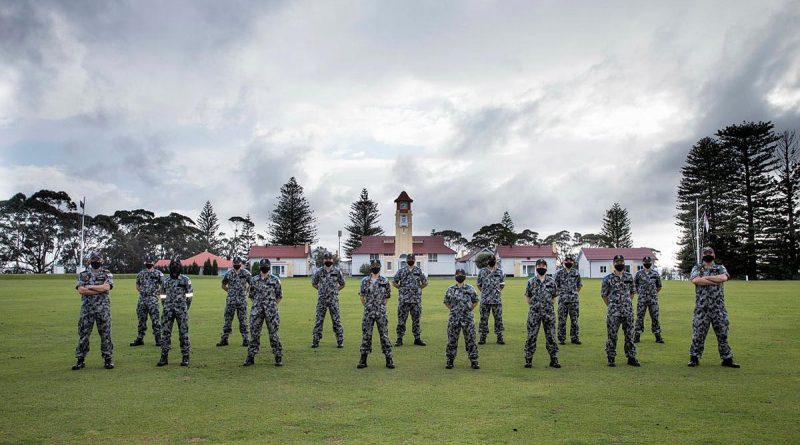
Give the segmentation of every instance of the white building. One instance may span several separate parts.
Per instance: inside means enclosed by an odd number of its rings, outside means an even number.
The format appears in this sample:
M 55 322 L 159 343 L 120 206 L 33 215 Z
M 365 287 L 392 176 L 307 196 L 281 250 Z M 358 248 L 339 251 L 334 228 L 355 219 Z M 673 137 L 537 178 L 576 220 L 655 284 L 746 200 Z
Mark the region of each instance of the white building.
M 395 236 L 362 236 L 361 246 L 353 250 L 351 255 L 353 275 L 361 275 L 361 266 L 368 263 L 373 259 L 380 259 L 382 266 L 382 275 L 390 277 L 394 275 L 398 267 L 404 267 L 407 255 L 413 253 L 416 258 L 416 263 L 424 273 L 430 276 L 452 276 L 455 272 L 455 258 L 456 252 L 445 245 L 443 236 L 412 236 L 413 214 L 411 207 L 412 200 L 404 190 L 396 199 Z
M 657 257 L 654 249 L 645 247 L 643 248 L 582 248 L 576 257 L 576 260 L 581 277 L 588 278 L 601 278 L 612 272 L 613 268 L 613 258 L 617 255 L 622 255 L 625 259 L 627 271 L 634 273 L 643 268 L 642 261 L 644 257 L 648 256 L 652 257 L 655 269 L 657 262 Z
M 252 246 L 248 255 L 248 260 L 252 263 L 257 263 L 262 259 L 267 258 L 270 260 L 273 274 L 282 277 L 311 276 L 313 269 L 313 265 L 309 243 L 301 245 L 278 245 Z
M 477 257 L 482 254 L 494 254 L 494 251 L 487 247 L 488 248 L 476 249 L 472 250 L 456 260 L 456 269 L 464 269 L 468 276 L 476 276 L 479 269 L 475 263 Z
M 535 264 L 538 259 L 543 259 L 547 262 L 548 268 L 548 273 L 553 273 L 556 271 L 557 257 L 557 252 L 554 244 L 546 244 L 544 245 L 533 245 L 513 246 L 505 245 L 497 246 L 497 257 L 499 265 L 503 268 L 505 274 L 516 277 L 527 277 L 535 275 Z

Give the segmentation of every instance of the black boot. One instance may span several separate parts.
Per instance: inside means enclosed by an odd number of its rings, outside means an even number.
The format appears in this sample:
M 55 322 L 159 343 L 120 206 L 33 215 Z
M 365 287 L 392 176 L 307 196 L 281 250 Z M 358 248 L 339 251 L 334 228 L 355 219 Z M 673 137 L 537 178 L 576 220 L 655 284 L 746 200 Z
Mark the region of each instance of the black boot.
M 639 343 L 640 341 L 640 334 L 635 334 L 634 337 L 633 342 L 635 343 Z
M 526 357 L 525 359 L 525 363 L 524 367 L 527 368 L 532 368 L 532 357 Z
M 655 334 L 655 342 L 657 343 L 661 343 L 661 344 L 665 343 L 661 335 L 659 334 Z
M 136 338 L 133 342 L 129 343 L 129 346 L 133 347 L 137 346 L 141 346 L 144 345 L 144 342 L 142 338 Z
M 481 334 L 480 337 L 478 344 L 480 345 L 484 345 L 486 342 L 486 336 L 485 334 Z
M 565 341 L 566 340 L 560 339 L 559 342 L 560 345 L 564 345 L 566 344 Z
M 628 365 L 636 367 L 640 367 L 641 366 L 639 361 L 635 358 L 637 357 L 628 357 L 627 362 Z
M 215 345 L 219 347 L 227 346 L 229 345 L 228 338 L 224 337 Z
M 616 367 L 615 360 L 615 358 L 613 357 L 608 357 L 608 366 L 611 367 Z
M 403 346 L 403 341 L 402 337 L 398 336 L 394 346 L 400 347 L 398 346 Z
M 691 367 L 695 367 L 699 366 L 699 357 L 695 356 L 690 356 L 690 361 L 689 359 L 688 366 Z
M 114 369 L 115 366 L 113 362 L 111 357 L 107 357 L 109 358 L 105 358 L 104 362 L 104 368 L 107 369 Z
M 479 363 L 477 359 L 473 360 L 471 360 L 471 368 L 476 370 L 479 369 L 480 369 Z
M 73 365 L 71 369 L 74 370 L 79 370 L 85 367 L 85 359 L 82 357 L 78 358 L 77 357 L 77 361 L 75 365 Z
M 361 356 L 360 360 L 357 366 L 358 369 L 363 369 L 363 368 L 367 367 L 367 358 L 368 354 L 362 353 Z
M 559 362 L 557 357 L 553 356 L 555 357 L 551 357 L 550 364 L 548 365 L 552 368 L 561 368 L 561 366 Z
M 249 353 L 245 361 L 242 366 L 249 366 L 254 365 L 254 355 Z
M 182 360 L 180 364 L 180 366 L 187 367 L 189 364 L 189 356 L 188 354 L 182 356 Z
M 160 347 L 162 344 L 161 338 L 158 336 L 154 338 L 155 344 L 155 345 Z
M 394 362 L 393 364 L 393 359 L 391 356 L 387 356 L 386 359 L 386 367 L 390 369 L 394 369 L 395 367 Z
M 160 367 L 164 366 L 168 364 L 168 352 L 164 352 L 162 351 L 161 357 L 158 363 L 157 364 L 158 367 Z
M 736 368 L 740 368 L 740 365 L 734 362 L 732 357 L 730 358 L 724 359 L 721 364 L 721 366 L 725 367 Z
M 339 340 L 337 343 L 337 348 L 341 349 L 342 347 L 343 349 L 343 340 Z
M 414 345 L 421 346 L 426 346 L 427 344 L 420 338 L 416 338 L 414 342 Z
M 454 359 L 452 358 L 447 358 L 445 369 L 452 369 L 454 366 L 453 361 L 454 363 Z
M 497 344 L 503 345 L 505 344 L 504 339 L 502 334 L 498 334 L 500 335 L 497 335 Z
M 249 342 L 247 338 L 243 338 L 242 345 L 243 347 L 247 347 L 249 346 Z
M 277 367 L 279 367 L 283 366 L 282 360 L 282 356 L 278 355 L 275 356 L 275 361 L 274 365 Z
M 580 340 L 578 339 L 575 339 L 571 340 L 572 345 L 573 344 L 580 345 L 582 344 Z
M 318 348 L 319 346 L 319 342 L 317 341 L 312 341 L 311 348 Z

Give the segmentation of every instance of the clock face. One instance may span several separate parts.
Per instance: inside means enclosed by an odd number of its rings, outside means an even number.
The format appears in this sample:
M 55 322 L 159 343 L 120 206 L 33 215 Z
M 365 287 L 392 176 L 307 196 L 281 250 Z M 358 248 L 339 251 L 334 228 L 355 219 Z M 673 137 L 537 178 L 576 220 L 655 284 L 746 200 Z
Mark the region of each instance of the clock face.
M 402 209 L 407 209 L 408 207 L 408 203 L 406 202 L 400 202 L 399 204 L 399 208 Z

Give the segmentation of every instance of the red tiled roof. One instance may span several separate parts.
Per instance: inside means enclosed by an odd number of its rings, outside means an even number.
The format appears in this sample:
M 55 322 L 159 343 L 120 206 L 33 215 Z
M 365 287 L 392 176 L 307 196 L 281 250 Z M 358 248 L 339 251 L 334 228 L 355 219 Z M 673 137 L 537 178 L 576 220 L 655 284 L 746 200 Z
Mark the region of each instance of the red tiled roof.
M 352 254 L 394 254 L 395 246 L 395 237 L 391 236 L 363 236 L 361 246 L 353 250 Z M 431 253 L 442 254 L 454 254 L 457 253 L 445 245 L 443 236 L 413 236 L 413 254 L 427 254 Z
M 400 195 L 393 201 L 396 202 L 402 201 L 409 202 L 413 202 L 413 201 L 405 191 L 402 191 Z
M 248 259 L 259 258 L 305 258 L 309 255 L 305 252 L 306 245 L 277 245 L 257 246 L 253 245 L 248 254 Z
M 497 256 L 501 258 L 520 258 L 520 257 L 536 259 L 541 258 L 553 258 L 557 257 L 554 246 L 551 244 L 544 244 L 546 245 L 518 246 L 501 245 L 497 247 Z
M 644 247 L 646 248 L 582 248 L 581 251 L 588 260 L 613 260 L 614 255 L 623 255 L 626 260 L 640 260 L 646 256 L 651 256 L 654 260 L 658 259 L 653 249 Z
M 232 268 L 232 261 L 205 251 L 191 257 L 181 260 L 182 266 L 190 266 L 194 263 L 202 267 L 207 259 L 212 263 L 216 260 L 219 268 Z M 156 267 L 169 267 L 170 259 L 160 259 L 155 264 Z
M 463 256 L 459 258 L 456 259 L 457 262 L 465 262 L 469 260 L 469 259 L 485 249 L 483 248 L 478 248 L 472 250 L 468 252 Z

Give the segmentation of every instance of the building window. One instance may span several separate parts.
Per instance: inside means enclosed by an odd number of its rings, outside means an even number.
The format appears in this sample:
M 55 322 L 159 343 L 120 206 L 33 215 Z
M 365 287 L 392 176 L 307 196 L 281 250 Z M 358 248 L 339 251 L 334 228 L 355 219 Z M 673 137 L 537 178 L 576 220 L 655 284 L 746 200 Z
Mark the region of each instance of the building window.
M 626 265 L 625 267 L 625 271 L 628 272 L 630 272 L 631 268 L 630 269 L 630 265 Z
M 372 261 L 375 260 L 379 260 L 380 255 L 378 254 L 370 254 L 369 258 L 371 262 Z
M 607 271 L 607 267 L 605 266 L 600 266 L 600 273 L 606 273 Z
M 428 262 L 431 263 L 438 262 L 438 254 L 434 253 L 430 253 L 429 255 L 428 253 Z
M 386 269 L 387 271 L 391 271 L 392 269 L 392 263 L 391 261 L 387 261 L 386 264 Z
M 642 270 L 643 268 L 643 266 L 641 265 L 637 265 L 637 271 Z
M 400 215 L 400 226 L 403 227 L 408 226 L 408 216 L 406 215 Z

